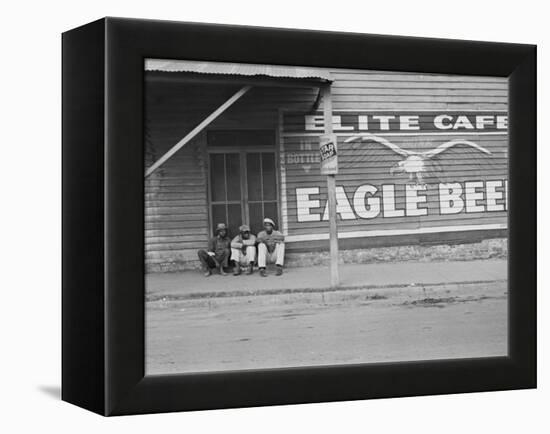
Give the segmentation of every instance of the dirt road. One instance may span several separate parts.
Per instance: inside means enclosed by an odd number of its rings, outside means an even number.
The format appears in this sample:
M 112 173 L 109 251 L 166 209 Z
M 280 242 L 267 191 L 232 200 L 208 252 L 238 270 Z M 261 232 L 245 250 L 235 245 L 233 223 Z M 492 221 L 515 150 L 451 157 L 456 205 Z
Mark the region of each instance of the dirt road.
M 491 283 L 454 285 L 427 288 L 417 287 L 404 287 L 380 290 L 362 289 L 297 294 L 261 295 L 241 297 L 220 297 L 175 301 L 155 301 L 147 303 L 146 318 L 146 374 L 156 374 L 321 365 L 473 357 L 499 356 L 507 354 L 507 285 L 505 280 Z

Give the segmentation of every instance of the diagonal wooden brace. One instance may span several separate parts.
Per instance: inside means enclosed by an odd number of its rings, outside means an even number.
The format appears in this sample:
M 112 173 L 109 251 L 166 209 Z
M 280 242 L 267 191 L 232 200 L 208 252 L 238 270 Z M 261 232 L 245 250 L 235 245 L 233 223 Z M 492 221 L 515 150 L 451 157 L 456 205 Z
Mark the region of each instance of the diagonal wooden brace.
M 149 176 L 176 153 L 180 149 L 191 140 L 235 102 L 244 95 L 247 91 L 251 89 L 251 86 L 244 86 L 213 112 L 191 131 L 169 150 L 146 170 L 145 175 L 145 179 Z

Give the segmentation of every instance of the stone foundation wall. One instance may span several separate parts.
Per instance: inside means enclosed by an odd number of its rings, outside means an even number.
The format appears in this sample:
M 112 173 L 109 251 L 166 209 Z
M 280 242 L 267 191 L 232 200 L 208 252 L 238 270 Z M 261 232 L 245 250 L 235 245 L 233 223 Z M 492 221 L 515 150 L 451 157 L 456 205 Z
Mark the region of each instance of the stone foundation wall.
M 362 249 L 340 250 L 339 255 L 339 263 L 368 263 L 418 261 L 426 262 L 439 261 L 461 261 L 481 259 L 506 259 L 508 254 L 508 238 L 493 238 L 474 243 L 427 245 L 417 245 L 382 247 Z M 329 265 L 329 251 L 320 251 L 318 252 L 296 253 L 287 253 L 285 261 L 285 267 L 300 267 L 316 265 Z M 147 272 L 169 272 L 199 269 L 199 260 L 188 262 L 176 262 L 160 264 L 147 265 Z
M 370 263 L 416 261 L 428 262 L 437 261 L 459 261 L 497 258 L 502 259 L 507 257 L 508 246 L 505 238 L 498 239 L 487 239 L 480 242 L 467 244 L 448 244 L 424 246 L 418 245 L 383 247 L 364 249 L 343 250 L 339 252 L 339 263 Z M 287 267 L 298 266 L 329 265 L 329 251 L 292 254 L 287 254 Z

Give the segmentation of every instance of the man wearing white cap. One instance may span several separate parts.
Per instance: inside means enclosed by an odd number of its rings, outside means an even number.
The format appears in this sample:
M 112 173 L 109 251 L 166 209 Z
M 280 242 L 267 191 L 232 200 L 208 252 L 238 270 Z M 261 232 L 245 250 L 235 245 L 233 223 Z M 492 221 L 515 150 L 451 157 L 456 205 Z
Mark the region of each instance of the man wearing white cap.
M 258 264 L 261 276 L 266 277 L 266 263 L 275 263 L 277 267 L 276 275 L 282 275 L 283 271 L 285 246 L 284 241 L 284 236 L 281 232 L 274 230 L 275 224 L 273 220 L 269 218 L 264 218 L 263 222 L 264 230 L 259 233 L 257 238 L 258 246 Z
M 253 266 L 256 256 L 256 237 L 250 233 L 250 227 L 244 224 L 239 227 L 240 235 L 235 236 L 231 242 L 231 260 L 234 261 L 234 269 L 233 273 L 235 276 L 240 275 L 241 271 L 240 266 L 242 265 L 247 267 L 246 274 L 250 275 L 253 271 Z

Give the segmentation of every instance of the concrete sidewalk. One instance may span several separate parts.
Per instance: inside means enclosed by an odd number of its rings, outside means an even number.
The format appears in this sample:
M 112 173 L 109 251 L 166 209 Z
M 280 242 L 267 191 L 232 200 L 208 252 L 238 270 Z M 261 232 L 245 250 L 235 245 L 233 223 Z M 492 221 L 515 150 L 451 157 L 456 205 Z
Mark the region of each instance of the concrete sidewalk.
M 265 278 L 260 276 L 256 269 L 253 275 L 227 276 L 213 275 L 207 278 L 199 271 L 191 271 L 172 273 L 152 273 L 146 275 L 146 300 L 176 299 L 271 294 L 295 292 L 324 291 L 330 290 L 330 272 L 328 267 L 319 266 L 285 269 L 283 276 L 274 276 L 274 269 L 269 269 L 269 275 Z M 440 262 L 412 262 L 360 264 L 340 264 L 340 289 L 363 288 L 378 288 L 417 285 L 429 285 L 500 281 L 507 279 L 507 260 L 487 260 Z

